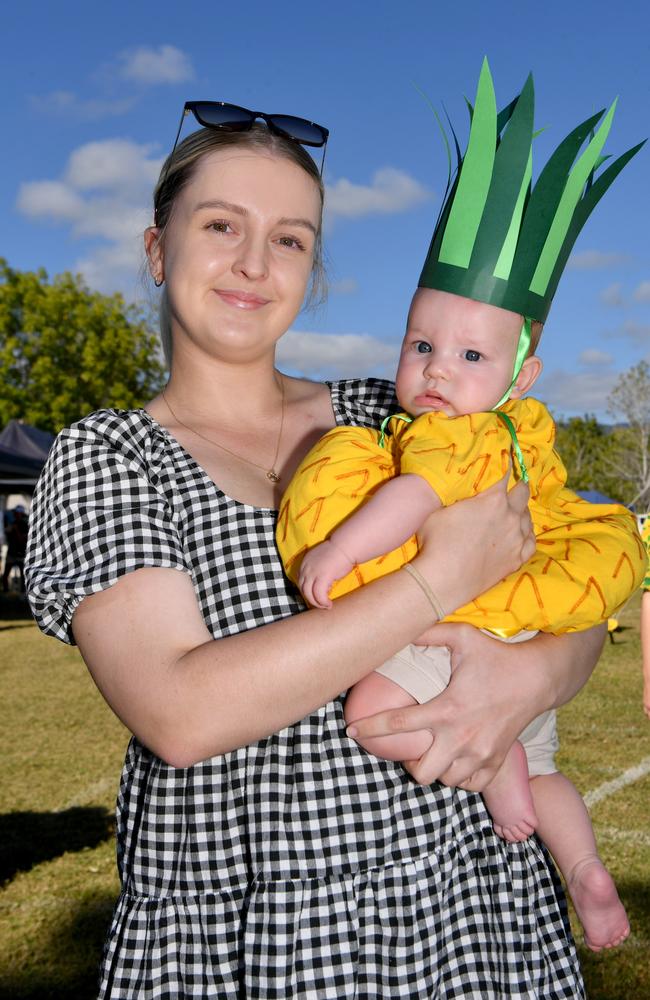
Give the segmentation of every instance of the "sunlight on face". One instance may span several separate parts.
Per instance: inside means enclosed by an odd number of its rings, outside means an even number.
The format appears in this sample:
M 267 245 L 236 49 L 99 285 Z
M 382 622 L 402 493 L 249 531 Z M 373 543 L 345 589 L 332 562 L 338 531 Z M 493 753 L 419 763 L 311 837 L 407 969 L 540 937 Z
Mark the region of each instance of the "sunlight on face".
M 276 342 L 290 326 L 302 305 L 313 262 L 314 245 L 320 221 L 320 197 L 314 180 L 293 161 L 241 148 L 210 153 L 201 160 L 189 182 L 179 194 L 159 252 L 169 300 L 175 357 L 178 351 L 198 352 L 229 361 L 251 361 L 273 350 Z

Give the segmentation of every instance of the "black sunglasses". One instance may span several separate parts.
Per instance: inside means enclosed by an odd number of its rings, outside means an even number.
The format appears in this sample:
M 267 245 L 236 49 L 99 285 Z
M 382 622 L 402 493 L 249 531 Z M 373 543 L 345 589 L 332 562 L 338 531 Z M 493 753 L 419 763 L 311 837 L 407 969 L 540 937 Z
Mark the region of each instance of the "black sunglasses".
M 250 130 L 257 119 L 262 119 L 270 131 L 287 139 L 295 141 L 302 145 L 316 147 L 325 147 L 329 136 L 329 130 L 323 126 L 296 116 L 264 113 L 247 109 L 230 103 L 211 101 L 186 101 L 171 152 L 167 160 L 168 169 L 178 142 L 185 117 L 191 112 L 201 126 L 233 132 L 242 132 Z M 324 148 L 320 169 L 322 176 L 325 154 Z M 166 178 L 166 173 L 161 182 L 160 188 Z

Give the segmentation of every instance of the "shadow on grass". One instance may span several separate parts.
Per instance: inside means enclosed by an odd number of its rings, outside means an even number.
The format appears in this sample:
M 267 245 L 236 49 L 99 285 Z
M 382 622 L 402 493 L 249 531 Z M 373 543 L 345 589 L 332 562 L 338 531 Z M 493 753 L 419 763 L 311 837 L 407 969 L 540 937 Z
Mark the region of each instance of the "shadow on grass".
M 25 596 L 14 592 L 7 593 L 0 591 L 0 620 L 8 621 L 21 620 L 33 620 L 27 600 Z
M 42 938 L 42 947 L 37 954 L 31 954 L 23 969 L 0 970 L 0 1000 L 96 1000 L 98 971 L 105 937 L 109 926 L 114 900 L 110 894 L 94 894 L 83 901 Z M 589 1000 L 646 1000 L 650 995 L 650 969 L 646 960 L 647 940 L 650 929 L 650 901 L 647 886 L 640 883 L 627 883 L 620 889 L 630 912 L 636 937 L 642 939 L 639 947 L 628 946 L 597 954 L 581 949 L 581 960 Z
M 11 879 L 20 871 L 28 871 L 37 864 L 54 859 L 66 852 L 72 852 L 95 847 L 112 836 L 114 832 L 114 820 L 113 813 L 101 807 L 74 807 L 60 812 L 14 812 L 0 815 L 0 885 Z
M 635 882 L 622 882 L 617 882 L 620 895 L 626 907 L 632 928 L 631 938 L 628 942 L 617 948 L 594 953 L 583 947 L 580 948 L 580 960 L 586 987 L 588 1000 L 646 1000 L 650 995 L 650 966 L 647 959 L 650 936 L 650 893 L 647 883 Z
M 98 977 L 104 942 L 109 928 L 115 898 L 108 894 L 96 894 L 80 903 L 69 915 L 65 921 L 61 921 L 42 942 L 42 949 L 32 954 L 21 969 L 0 970 L 0 1000 L 96 1000 L 98 991 Z

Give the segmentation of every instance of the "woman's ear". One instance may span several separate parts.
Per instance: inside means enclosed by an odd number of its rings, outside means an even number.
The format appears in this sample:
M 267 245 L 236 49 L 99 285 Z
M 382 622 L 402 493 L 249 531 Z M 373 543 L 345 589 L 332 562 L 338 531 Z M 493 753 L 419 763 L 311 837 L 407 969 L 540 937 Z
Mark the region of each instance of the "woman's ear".
M 160 240 L 161 231 L 159 227 L 152 226 L 147 228 L 144 233 L 144 247 L 148 260 L 150 273 L 155 283 L 160 285 L 164 279 L 163 252 Z
M 524 360 L 521 370 L 510 394 L 510 399 L 516 399 L 520 398 L 529 391 L 541 373 L 543 365 L 541 360 L 537 355 L 532 355 Z

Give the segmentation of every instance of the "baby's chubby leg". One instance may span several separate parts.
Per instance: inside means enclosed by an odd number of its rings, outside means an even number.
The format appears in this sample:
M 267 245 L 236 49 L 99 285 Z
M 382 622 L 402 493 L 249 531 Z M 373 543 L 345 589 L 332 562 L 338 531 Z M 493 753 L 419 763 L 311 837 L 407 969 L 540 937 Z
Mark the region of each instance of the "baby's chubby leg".
M 374 671 L 355 684 L 346 697 L 344 712 L 345 722 L 349 725 L 358 720 L 387 710 L 410 706 L 418 703 L 416 699 L 396 682 Z M 432 732 L 425 730 L 413 732 L 401 733 L 388 736 L 370 738 L 358 741 L 363 748 L 375 756 L 390 760 L 399 761 L 417 760 L 429 749 L 433 741 Z
M 344 712 L 347 724 L 383 711 L 425 703 L 440 694 L 448 685 L 451 672 L 450 652 L 447 647 L 409 645 L 397 653 L 373 673 L 368 675 L 355 685 L 347 695 Z M 419 759 L 430 747 L 433 741 L 433 734 L 427 729 L 358 741 L 368 752 L 385 759 L 400 761 L 411 761 Z
M 483 791 L 484 801 L 494 821 L 495 832 L 508 842 L 517 842 L 525 840 L 534 832 L 538 822 L 531 792 L 526 753 L 520 742 L 516 741 L 510 749 L 497 773 Z
M 560 772 L 536 776 L 531 779 L 532 794 L 539 819 L 537 832 L 550 851 L 563 875 L 585 933 L 585 944 L 593 951 L 614 947 L 626 939 L 630 930 L 628 919 L 614 882 L 599 856 L 589 814 L 582 798 L 573 784 Z

